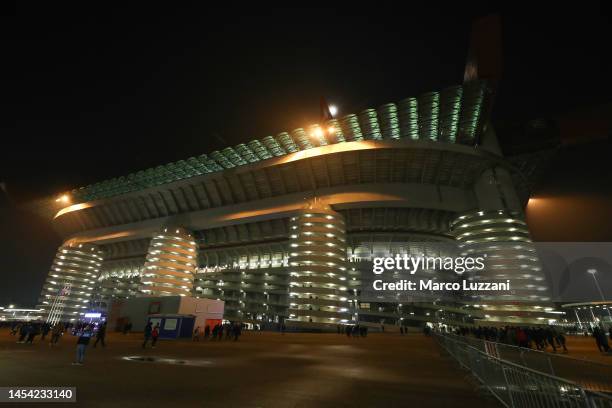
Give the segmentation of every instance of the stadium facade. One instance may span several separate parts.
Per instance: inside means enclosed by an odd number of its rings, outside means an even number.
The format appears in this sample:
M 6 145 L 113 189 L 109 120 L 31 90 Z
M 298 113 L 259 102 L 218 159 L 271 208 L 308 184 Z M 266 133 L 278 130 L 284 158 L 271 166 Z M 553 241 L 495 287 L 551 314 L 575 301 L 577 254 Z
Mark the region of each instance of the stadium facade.
M 476 320 L 498 323 L 537 323 L 554 319 L 545 281 L 531 243 L 523 212 L 528 195 L 529 177 L 503 156 L 489 121 L 495 82 L 479 77 L 477 67 L 469 63 L 465 83 L 337 118 L 329 118 L 320 124 L 281 133 L 74 190 L 58 201 L 53 223 L 65 241 L 58 251 L 41 293 L 40 306 L 51 319 L 76 319 L 92 308 L 108 307 L 112 300 L 140 296 L 180 295 L 224 299 L 226 318 L 249 322 L 324 327 L 343 323 L 420 325 L 426 322 L 470 324 Z M 362 289 L 372 284 L 372 257 L 440 252 L 438 243 L 452 244 L 465 253 L 502 243 L 513 242 L 512 252 L 499 253 L 489 275 L 502 280 L 514 277 L 515 292 L 496 298 L 472 298 L 457 294 L 408 302 L 378 297 Z M 431 277 L 443 279 L 443 271 L 426 271 Z

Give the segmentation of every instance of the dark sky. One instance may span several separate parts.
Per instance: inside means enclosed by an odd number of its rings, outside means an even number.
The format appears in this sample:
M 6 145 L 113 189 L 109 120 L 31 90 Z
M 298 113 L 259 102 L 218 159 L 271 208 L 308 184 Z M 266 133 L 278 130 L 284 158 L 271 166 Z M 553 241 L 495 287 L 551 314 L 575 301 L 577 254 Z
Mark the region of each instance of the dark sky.
M 319 99 L 322 95 L 340 107 L 340 115 L 461 83 L 472 20 L 498 10 L 502 16 L 504 71 L 494 112 L 494 120 L 520 120 L 561 115 L 579 108 L 611 103 L 612 87 L 609 45 L 612 35 L 610 10 L 597 3 L 581 2 L 566 10 L 515 2 L 504 8 L 494 8 L 487 3 L 463 2 L 461 7 L 399 8 L 377 3 L 315 9 L 245 8 L 237 3 L 227 9 L 136 6 L 130 8 L 77 8 L 53 4 L 33 6 L 22 2 L 20 7 L 4 5 L 0 19 L 2 62 L 0 69 L 1 137 L 0 181 L 5 182 L 8 196 L 0 197 L 0 230 L 3 284 L 0 288 L 0 305 L 10 300 L 33 304 L 59 240 L 47 225 L 14 209 L 15 203 L 207 152 L 212 150 L 317 122 L 319 114 Z M 590 197 L 601 205 L 611 190 L 604 177 L 610 177 L 605 152 L 611 151 L 609 142 L 566 148 L 556 165 L 564 180 L 549 171 L 538 188 L 541 195 Z M 573 236 L 583 240 L 612 240 L 610 231 Z M 563 239 L 566 235 L 554 230 L 540 233 L 547 240 Z M 532 223 L 542 226 L 542 216 Z M 584 187 L 587 179 L 596 181 Z

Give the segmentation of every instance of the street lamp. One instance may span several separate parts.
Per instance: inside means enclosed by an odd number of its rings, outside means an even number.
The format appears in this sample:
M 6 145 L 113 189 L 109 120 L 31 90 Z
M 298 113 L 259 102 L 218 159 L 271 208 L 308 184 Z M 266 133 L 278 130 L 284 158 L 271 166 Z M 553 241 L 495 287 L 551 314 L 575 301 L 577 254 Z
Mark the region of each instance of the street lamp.
M 70 196 L 67 194 L 63 194 L 54 201 L 64 204 L 68 204 L 70 201 Z
M 600 295 L 602 301 L 605 302 L 606 300 L 604 296 L 603 292 L 599 284 L 596 276 L 597 272 L 597 270 L 593 268 L 589 269 L 587 269 L 587 273 L 591 274 L 594 280 L 596 286 Z M 610 318 L 612 319 L 612 315 L 609 308 L 606 308 L 607 311 Z

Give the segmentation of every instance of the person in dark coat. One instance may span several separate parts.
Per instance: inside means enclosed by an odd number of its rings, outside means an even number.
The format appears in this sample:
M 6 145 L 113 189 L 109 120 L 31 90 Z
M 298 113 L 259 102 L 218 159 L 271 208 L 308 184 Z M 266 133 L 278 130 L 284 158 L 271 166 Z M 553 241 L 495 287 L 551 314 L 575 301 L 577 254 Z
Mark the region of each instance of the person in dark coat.
M 223 326 L 221 325 L 218 326 L 217 336 L 218 336 L 217 338 L 219 341 L 222 340 L 223 334 Z
M 601 352 L 608 352 L 610 349 L 605 331 L 600 327 L 596 326 L 593 331 L 593 338 L 594 336 L 598 347 Z
M 58 342 L 60 338 L 63 334 L 65 329 L 64 324 L 60 322 L 56 323 L 52 330 L 51 339 L 50 343 L 48 344 L 51 346 L 55 346 Z
M 31 329 L 31 325 L 28 323 L 24 324 L 23 323 L 19 329 L 19 335 L 18 343 L 24 343 L 25 340 L 29 333 Z
M 241 323 L 236 323 L 233 329 L 234 341 L 237 341 L 241 334 L 242 328 L 242 327 Z
M 105 346 L 106 324 L 102 324 L 98 329 L 96 336 L 96 340 L 93 346 L 95 349 L 99 341 L 100 342 L 101 342 L 102 347 L 106 347 Z
M 27 336 L 26 344 L 33 344 L 33 342 L 35 338 L 39 333 L 40 335 L 40 329 L 38 324 L 32 324 L 28 333 L 28 338 Z
M 151 339 L 152 331 L 152 323 L 150 322 L 148 322 L 144 329 L 144 340 L 142 346 L 143 349 L 147 347 L 146 346 Z
M 41 340 L 42 341 L 44 341 L 51 329 L 50 325 L 48 323 L 44 323 L 42 326 L 41 335 L 42 333 Z

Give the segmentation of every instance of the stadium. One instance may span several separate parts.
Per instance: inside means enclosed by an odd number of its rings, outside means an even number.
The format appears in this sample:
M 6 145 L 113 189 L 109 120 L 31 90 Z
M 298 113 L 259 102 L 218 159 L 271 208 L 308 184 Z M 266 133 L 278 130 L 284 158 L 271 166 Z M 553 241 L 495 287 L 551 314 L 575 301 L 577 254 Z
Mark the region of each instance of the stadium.
M 335 118 L 324 104 L 320 122 L 152 168 L 66 192 L 38 203 L 63 239 L 38 300 L 46 320 L 78 320 L 88 312 L 107 312 L 115 300 L 146 296 L 183 296 L 224 300 L 226 319 L 261 325 L 280 325 L 308 329 L 331 329 L 343 324 L 422 326 L 426 324 L 470 325 L 475 324 L 548 324 L 556 319 L 546 282 L 523 215 L 537 165 L 543 158 L 537 154 L 505 158 L 490 119 L 501 65 L 483 54 L 478 42 L 487 36 L 473 37 L 463 83 Z M 482 253 L 492 253 L 484 273 L 471 273 L 470 280 L 512 281 L 513 290 L 503 295 L 474 295 L 462 292 L 428 293 L 408 298 L 381 296 L 371 289 L 376 276 L 372 272 L 373 258 L 403 256 L 451 256 Z M 421 272 L 421 278 L 440 282 L 459 278 L 453 272 L 432 268 Z

